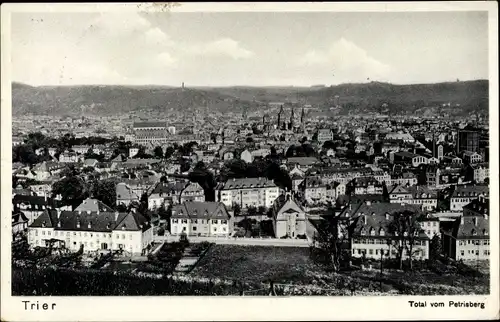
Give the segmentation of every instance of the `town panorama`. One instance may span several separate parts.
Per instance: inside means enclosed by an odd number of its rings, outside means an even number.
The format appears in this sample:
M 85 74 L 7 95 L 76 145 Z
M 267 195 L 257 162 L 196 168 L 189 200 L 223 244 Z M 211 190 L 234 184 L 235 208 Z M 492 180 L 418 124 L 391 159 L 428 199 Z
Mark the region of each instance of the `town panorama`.
M 490 295 L 490 254 L 489 89 L 487 58 L 487 14 L 479 13 L 405 13 L 351 13 L 263 13 L 171 14 L 167 23 L 160 15 L 103 15 L 84 13 L 13 14 L 12 151 L 12 296 L 168 295 L 267 296 Z M 377 37 L 368 36 L 375 29 L 382 30 Z

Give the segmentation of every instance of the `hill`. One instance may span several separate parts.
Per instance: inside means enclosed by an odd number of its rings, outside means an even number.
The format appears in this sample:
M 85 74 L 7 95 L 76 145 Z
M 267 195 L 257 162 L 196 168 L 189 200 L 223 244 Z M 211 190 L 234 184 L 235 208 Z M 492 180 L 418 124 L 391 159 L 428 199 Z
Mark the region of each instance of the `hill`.
M 336 95 L 342 108 L 342 113 L 359 113 L 388 111 L 392 113 L 420 113 L 426 110 L 444 112 L 452 114 L 467 115 L 479 109 L 483 113 L 488 113 L 488 80 L 430 84 L 403 85 L 375 82 L 360 84 L 344 84 L 328 87 L 217 87 L 179 88 L 163 86 L 45 86 L 35 87 L 18 83 L 12 83 L 13 114 L 77 115 L 82 112 L 103 115 L 117 114 L 146 109 L 163 110 L 171 109 L 193 111 L 203 108 L 224 112 L 232 110 L 237 111 L 244 108 L 255 109 L 264 103 L 275 102 L 299 101 L 326 110 L 334 105 Z M 449 102 L 451 106 L 441 107 Z

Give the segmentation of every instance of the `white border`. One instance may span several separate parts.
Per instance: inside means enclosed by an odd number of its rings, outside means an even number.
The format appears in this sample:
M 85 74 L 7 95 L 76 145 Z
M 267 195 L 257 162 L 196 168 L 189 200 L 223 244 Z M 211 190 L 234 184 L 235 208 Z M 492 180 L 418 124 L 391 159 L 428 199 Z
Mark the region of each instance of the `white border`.
M 2 217 L 1 222 L 1 319 L 9 321 L 103 321 L 218 320 L 358 320 L 433 319 L 440 320 L 459 319 L 470 320 L 499 318 L 498 270 L 499 220 L 498 205 L 494 196 L 498 196 L 499 161 L 498 154 L 498 15 L 496 2 L 478 2 L 340 3 L 186 3 L 171 8 L 171 12 L 190 12 L 285 11 L 289 12 L 308 11 L 367 12 L 398 11 L 489 11 L 489 25 L 490 142 L 491 214 L 491 296 L 467 296 L 323 297 L 260 298 L 240 297 L 73 297 L 35 297 L 26 299 L 57 303 L 56 311 L 25 311 L 21 301 L 24 297 L 12 297 L 10 282 L 11 270 L 10 266 L 11 174 L 11 104 L 10 49 L 10 12 L 84 12 L 107 11 L 158 11 L 151 3 L 141 4 L 4 4 L 1 8 L 1 143 L 1 192 Z M 410 308 L 407 300 L 435 301 L 466 300 L 486 302 L 486 309 L 444 308 Z

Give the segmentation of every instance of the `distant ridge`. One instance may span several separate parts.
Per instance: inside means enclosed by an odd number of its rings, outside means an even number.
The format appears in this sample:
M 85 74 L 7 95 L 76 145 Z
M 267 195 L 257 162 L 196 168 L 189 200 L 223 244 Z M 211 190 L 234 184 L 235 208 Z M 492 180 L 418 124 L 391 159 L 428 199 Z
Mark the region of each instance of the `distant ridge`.
M 270 87 L 237 86 L 225 87 L 178 87 L 155 85 L 133 86 L 109 85 L 41 86 L 36 87 L 16 82 L 12 83 L 12 103 L 14 115 L 34 114 L 65 115 L 77 115 L 83 111 L 98 115 L 118 114 L 147 109 L 161 110 L 165 109 L 196 110 L 201 108 L 218 111 L 237 111 L 246 108 L 254 109 L 268 102 L 281 102 L 294 101 L 298 98 L 300 102 L 326 110 L 332 106 L 334 97 L 339 95 L 339 102 L 344 112 L 359 113 L 378 111 L 385 102 L 390 113 L 420 113 L 423 109 L 436 107 L 450 103 L 447 113 L 465 115 L 477 110 L 487 114 L 489 95 L 488 80 L 475 80 L 473 81 L 447 82 L 431 84 L 420 84 L 402 85 L 380 82 L 342 84 L 333 86 L 295 87 L 280 86 Z

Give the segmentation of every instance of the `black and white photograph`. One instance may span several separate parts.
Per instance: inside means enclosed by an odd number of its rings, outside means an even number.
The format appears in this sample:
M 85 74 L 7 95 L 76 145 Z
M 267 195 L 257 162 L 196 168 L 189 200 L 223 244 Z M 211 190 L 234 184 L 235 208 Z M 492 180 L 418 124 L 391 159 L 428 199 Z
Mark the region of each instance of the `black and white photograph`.
M 53 4 L 1 7 L 8 19 L 2 28 L 2 81 L 2 133 L 2 181 L 2 281 L 18 313 L 9 320 L 23 320 L 28 310 L 42 320 L 57 312 L 56 298 L 100 297 L 103 306 L 110 297 L 168 298 L 221 297 L 241 300 L 281 298 L 336 299 L 408 298 L 396 305 L 419 316 L 418 310 L 453 310 L 455 315 L 498 311 L 498 288 L 498 105 L 498 65 L 492 65 L 492 57 L 498 58 L 498 43 L 492 45 L 492 15 L 497 3 L 478 3 L 476 9 L 452 8 L 442 10 L 363 10 L 323 10 L 287 10 L 286 4 L 265 5 L 232 4 L 233 10 L 186 10 L 207 4 L 147 3 L 124 5 L 128 10 L 111 10 L 120 7 L 77 4 L 75 8 Z

